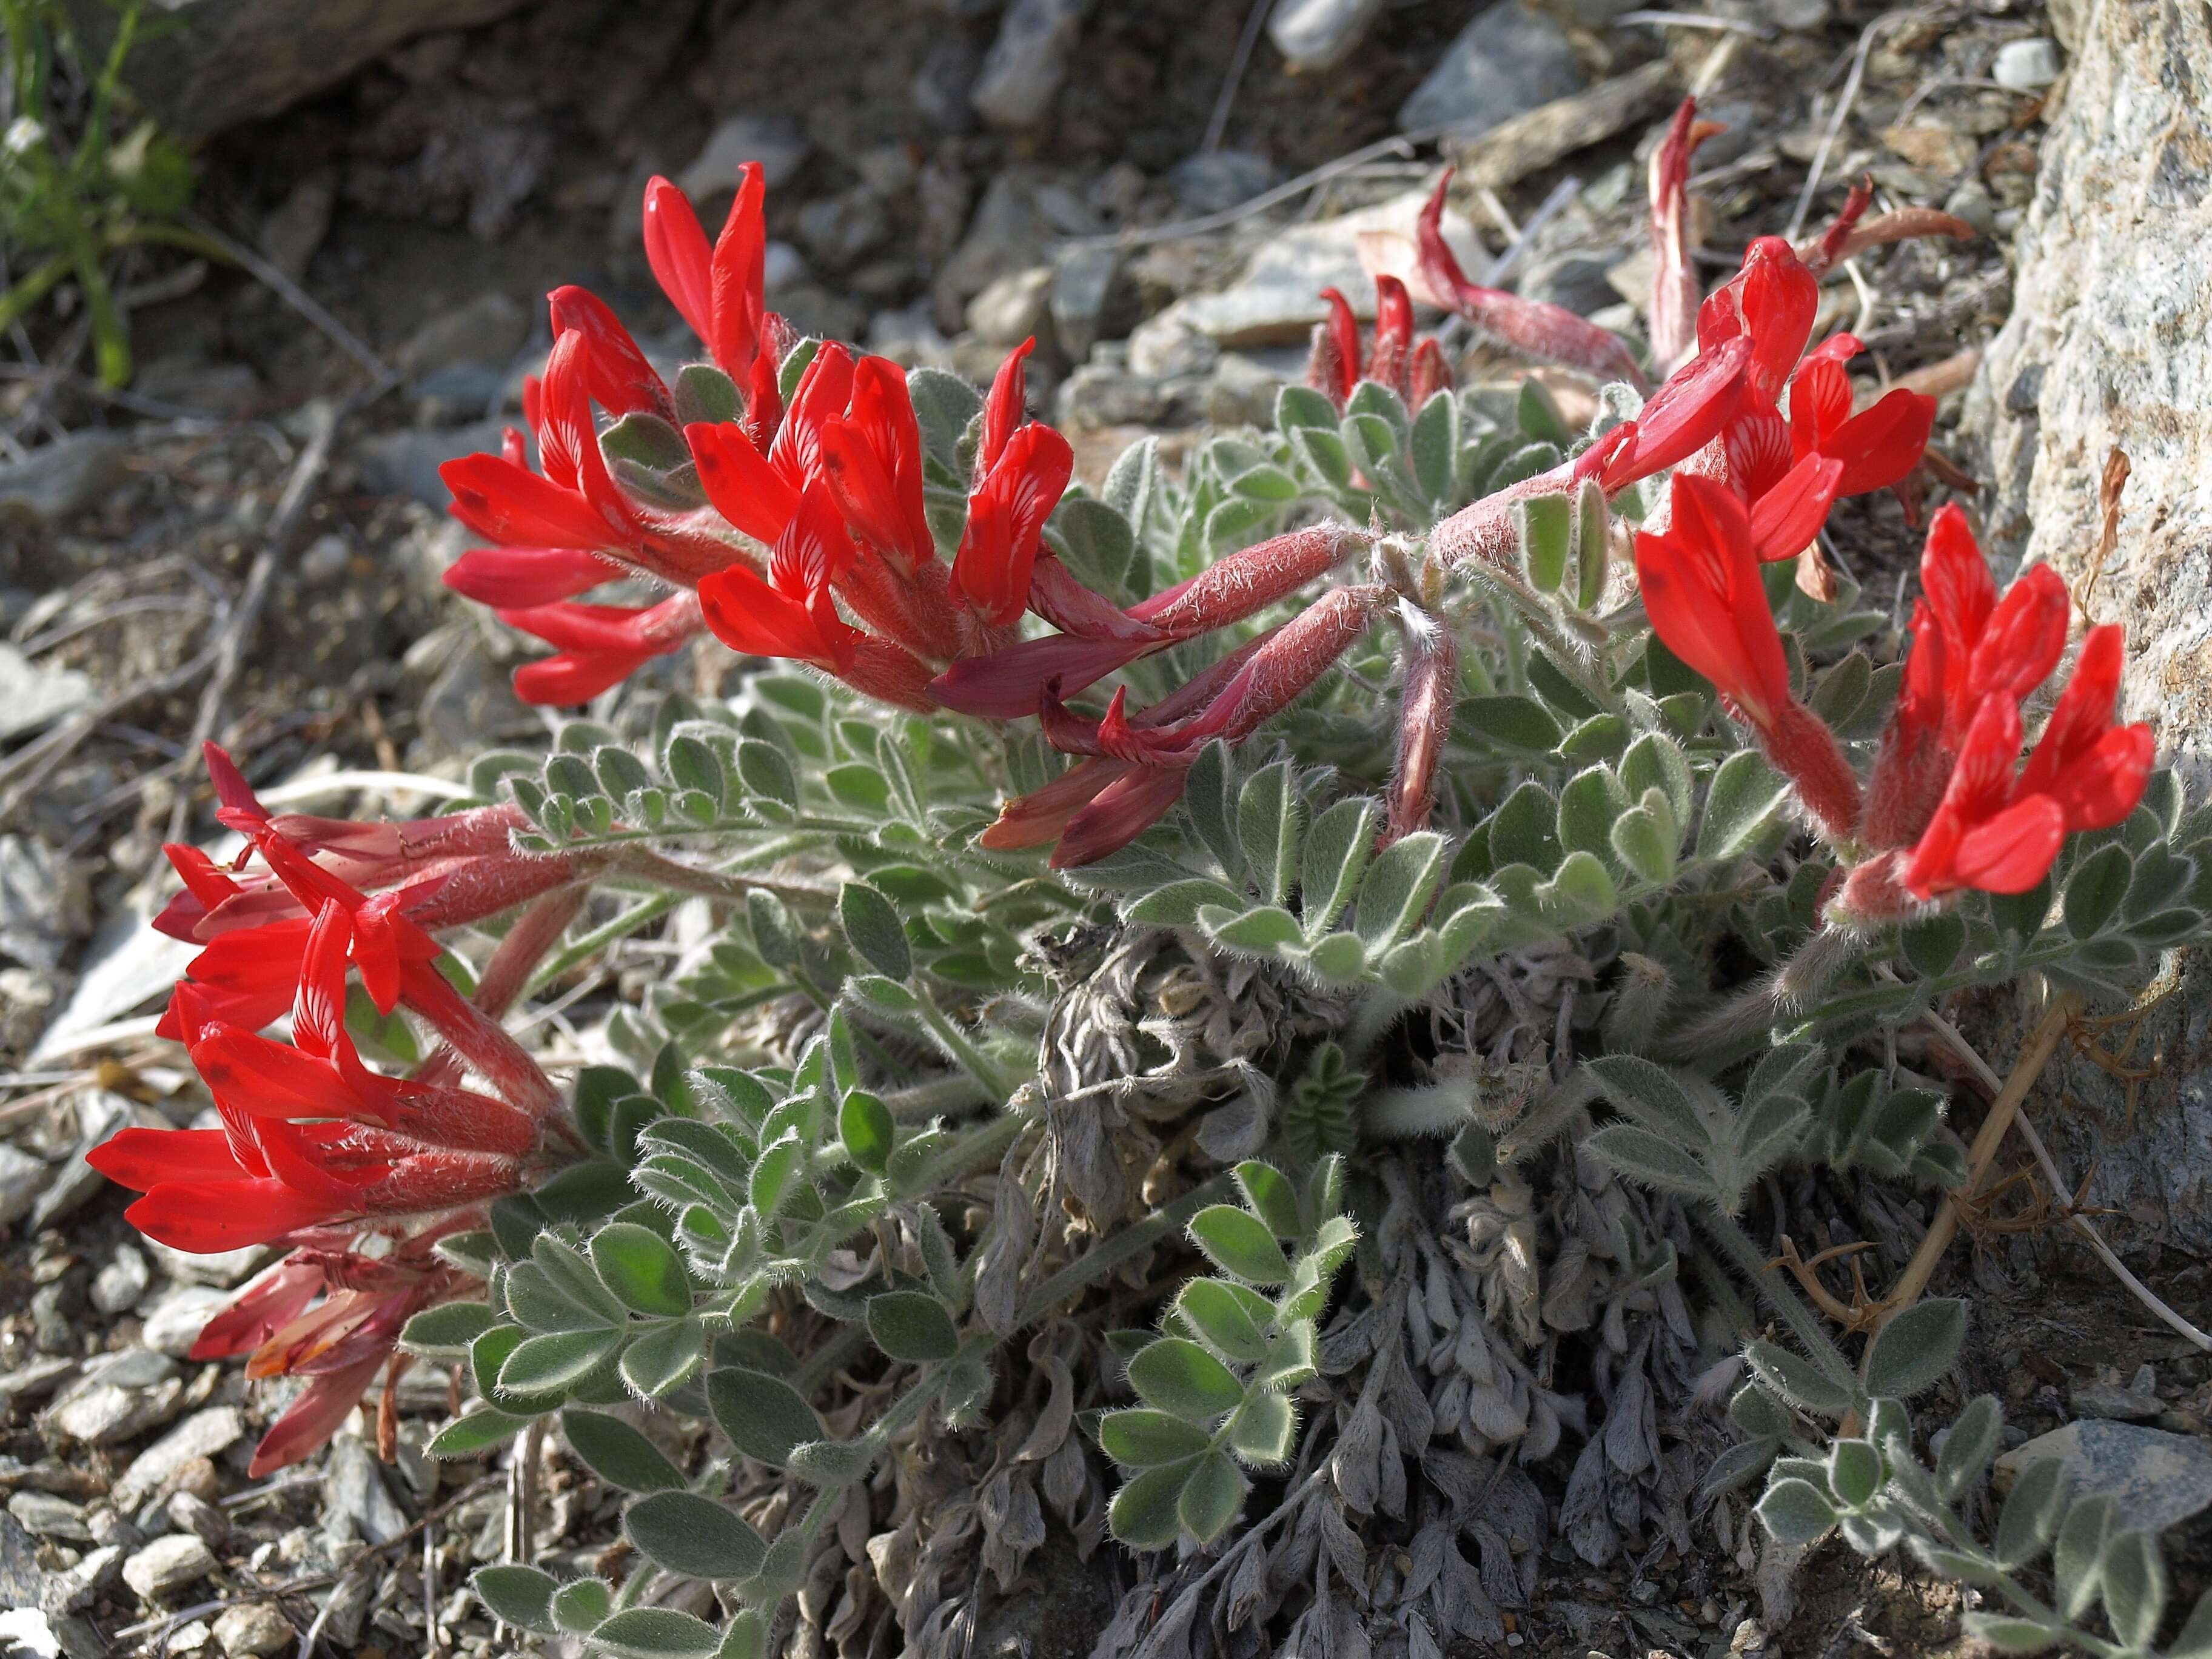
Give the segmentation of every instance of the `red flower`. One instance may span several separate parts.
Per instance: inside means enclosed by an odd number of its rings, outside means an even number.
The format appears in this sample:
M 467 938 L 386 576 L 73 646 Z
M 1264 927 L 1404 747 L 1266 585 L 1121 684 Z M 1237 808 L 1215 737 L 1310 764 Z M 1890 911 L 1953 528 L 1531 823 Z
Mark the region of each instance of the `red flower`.
M 1843 361 L 1858 350 L 1858 342 L 1850 335 L 1838 335 L 1814 351 L 1791 380 L 1790 420 L 1791 453 L 1799 461 L 1815 453 L 1838 460 L 1842 466 L 1835 493 L 1844 497 L 1893 487 L 1913 471 L 1925 450 L 1936 410 L 1935 398 L 1902 388 L 1894 388 L 1863 413 L 1852 415 L 1853 392 Z
M 967 525 L 952 566 L 948 591 L 991 627 L 1011 627 L 1026 608 L 1044 525 L 1065 492 L 1073 468 L 1073 451 L 1066 438 L 1047 424 L 1024 422 L 1024 360 L 1035 343 L 1030 339 L 1009 354 L 998 373 L 986 404 L 984 426 L 969 500 Z
M 673 419 L 674 405 L 665 385 L 627 329 L 604 301 L 581 286 L 568 285 L 554 290 L 548 297 L 552 333 L 556 341 L 572 331 L 584 337 L 584 380 L 592 400 L 617 416 L 636 412 L 651 412 L 665 419 Z
M 904 647 L 860 631 L 839 615 L 832 587 L 853 566 L 857 555 L 828 480 L 818 477 L 808 485 L 789 525 L 776 543 L 766 581 L 738 565 L 702 580 L 699 592 L 706 624 L 725 644 L 744 653 L 803 661 L 882 701 L 923 712 L 934 708 L 927 696 L 927 668 Z
M 1391 387 L 1414 409 L 1450 380 L 1439 348 L 1428 341 L 1429 355 L 1422 359 L 1415 346 L 1413 303 L 1402 281 L 1395 276 L 1382 273 L 1376 277 L 1377 300 L 1374 348 L 1363 362 L 1359 325 L 1348 301 L 1339 289 L 1330 286 L 1321 294 L 1328 308 L 1328 318 L 1315 327 L 1306 384 L 1325 393 L 1340 413 L 1362 378 Z M 1417 398 L 1413 375 L 1418 361 L 1422 384 Z
M 885 358 L 870 356 L 856 362 L 845 418 L 823 424 L 819 463 L 854 536 L 905 575 L 938 557 L 925 512 L 921 437 L 903 370 Z
M 1658 637 L 1682 660 L 1711 682 L 1758 733 L 1767 757 L 1795 782 L 1808 816 L 1832 842 L 1847 840 L 1856 828 L 1860 807 L 1858 782 L 1826 726 L 1796 701 L 1790 689 L 1786 658 L 1768 605 L 1747 514 L 1732 489 L 1686 471 L 1673 477 L 1670 521 L 1666 532 L 1637 535 L 1635 559 L 1646 611 Z
M 1443 235 L 1441 223 L 1446 191 L 1454 172 L 1447 168 L 1419 218 L 1417 236 L 1420 274 L 1428 287 L 1482 332 L 1513 349 L 1540 361 L 1558 362 L 1607 378 L 1626 380 L 1641 391 L 1649 386 L 1625 343 L 1616 336 L 1560 307 L 1470 283 Z
M 703 629 L 697 594 L 684 591 L 650 607 L 632 608 L 564 602 L 496 612 L 503 622 L 556 647 L 556 655 L 525 665 L 514 676 L 515 694 L 524 702 L 541 705 L 570 705 L 586 702 L 617 684 L 653 658 L 678 650 Z
M 202 1131 L 125 1129 L 89 1155 L 90 1163 L 119 1183 L 145 1194 L 125 1214 L 147 1236 L 180 1249 L 204 1253 L 268 1242 L 311 1224 L 448 1209 L 514 1189 L 539 1135 L 538 1115 L 485 1095 L 382 1077 L 367 1069 L 343 1029 L 344 979 L 360 918 L 335 899 L 324 905 L 307 931 L 295 1012 L 296 1047 L 264 1038 L 222 1019 L 191 981 L 180 982 L 173 1002 L 189 1054 L 214 1098 L 224 1128 Z
M 1805 350 L 1818 307 L 1818 279 L 1783 238 L 1768 236 L 1754 240 L 1747 250 L 1740 274 L 1706 300 L 1698 313 L 1697 336 L 1700 349 L 1708 352 L 1732 338 L 1748 337 L 1754 343 L 1749 387 L 1766 406 L 1773 406 Z
M 1697 345 L 1695 321 L 1701 289 L 1692 262 L 1695 239 L 1688 205 L 1687 185 L 1691 157 L 1702 141 L 1726 130 L 1721 124 L 1696 121 L 1696 100 L 1686 97 L 1675 112 L 1664 141 L 1653 150 L 1650 162 L 1650 234 L 1653 263 L 1650 331 L 1654 358 L 1662 368 L 1672 369 Z
M 662 290 L 720 367 L 742 385 L 748 383 L 761 352 L 768 317 L 764 305 L 765 186 L 763 170 L 757 161 L 741 167 L 738 186 L 725 225 L 711 250 L 690 199 L 673 183 L 657 175 L 647 183 L 644 201 L 644 237 L 647 260 Z

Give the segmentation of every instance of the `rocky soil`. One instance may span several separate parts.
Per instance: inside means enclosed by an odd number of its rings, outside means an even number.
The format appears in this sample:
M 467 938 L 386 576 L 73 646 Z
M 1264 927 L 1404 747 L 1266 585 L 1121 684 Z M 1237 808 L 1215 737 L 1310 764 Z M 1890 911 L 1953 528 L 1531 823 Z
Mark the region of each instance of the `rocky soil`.
M 1247 52 L 1247 7 L 1221 0 L 852 0 L 830 32 L 805 0 L 318 9 L 328 37 L 224 24 L 223 13 L 290 17 L 297 5 L 200 0 L 140 90 L 200 150 L 200 215 L 258 254 L 258 274 L 150 254 L 125 276 L 141 372 L 129 393 L 101 393 L 82 373 L 85 329 L 58 306 L 19 332 L 0 375 L 0 1653 L 410 1656 L 495 1649 L 465 1574 L 518 1547 L 585 1563 L 608 1546 L 612 1501 L 554 1445 L 523 1470 L 423 1460 L 449 1382 L 419 1371 L 403 1391 L 399 1463 L 382 1468 L 359 1432 L 268 1482 L 242 1474 L 278 1393 L 184 1357 L 201 1320 L 258 1261 L 179 1256 L 140 1240 L 81 1153 L 125 1122 L 192 1122 L 207 1106 L 151 1016 L 188 953 L 143 926 L 166 892 L 161 842 L 216 836 L 195 750 L 216 737 L 289 801 L 362 814 L 421 809 L 473 751 L 547 730 L 505 684 L 524 644 L 439 582 L 464 541 L 441 513 L 439 462 L 495 443 L 547 343 L 543 291 L 583 281 L 672 354 L 679 337 L 636 250 L 641 184 L 665 171 L 714 212 L 747 159 L 769 169 L 771 302 L 803 326 L 978 376 L 1035 332 L 1043 388 L 1094 477 L 1132 435 L 1250 418 L 1297 374 L 1322 285 L 1361 293 L 1357 232 L 1404 226 L 1441 153 L 1462 167 L 1455 228 L 1473 269 L 1632 331 L 1645 287 L 1643 154 L 1686 88 L 1729 128 L 1697 156 L 1715 275 L 1755 235 L 1820 225 L 1863 173 L 1887 206 L 1942 206 L 1981 234 L 1875 252 L 1826 290 L 1827 316 L 1867 340 L 1872 371 L 1944 394 L 1937 445 L 1999 488 L 1995 529 L 2092 538 L 2106 434 L 2092 409 L 2098 328 L 2007 327 L 1974 397 L 1975 368 L 2009 313 L 2021 248 L 2037 318 L 2094 314 L 2136 276 L 2048 253 L 2080 238 L 2050 173 L 2139 143 L 2095 118 L 2153 58 L 2028 0 L 1875 9 L 1857 0 L 1707 0 L 1689 13 L 1632 13 L 1617 0 L 1285 3 Z M 1593 1563 L 1559 1540 L 1490 1651 L 1528 1655 L 1935 1653 L 1955 1641 L 1958 1593 L 1832 1550 L 1807 1569 L 1754 1550 L 1738 1510 L 1733 1534 Z M 2054 1229 L 1990 1232 L 1953 1256 L 1980 1310 L 1965 1392 L 1996 1388 L 2025 1435 L 2088 1424 L 2078 1455 L 2118 1481 L 2162 1454 L 2178 1519 L 2212 1501 L 2212 1367 L 2141 1314 Z M 2127 522 L 2196 547 L 2194 577 L 2124 551 L 2106 568 L 2107 592 L 2151 590 L 2178 696 L 2203 705 L 2202 430 L 2137 464 Z M 2212 1211 L 2192 1188 L 2110 1218 L 2140 1271 L 2184 1311 L 2203 1316 Z M 1010 1619 L 991 1653 L 1081 1654 L 1115 1601 L 1117 1580 L 1054 1549 L 1056 1623 Z M 1899 592 L 1918 540 L 1887 496 L 1850 502 L 1838 550 L 1873 593 Z M 2114 1038 L 2145 1127 L 2212 1170 L 2163 1073 L 2184 1050 Z M 574 981 L 542 1032 L 556 1048 L 655 970 L 647 944 Z M 2138 206 L 2203 214 L 2201 129 L 2136 181 Z M 711 644 L 611 696 L 714 687 L 729 659 Z M 2172 376 L 2171 400 L 2205 407 L 2202 314 L 2191 373 Z M 2206 1551 L 2188 1540 L 2173 1553 L 2191 1594 Z M 2002 1010 L 1984 1024 L 2002 1071 Z

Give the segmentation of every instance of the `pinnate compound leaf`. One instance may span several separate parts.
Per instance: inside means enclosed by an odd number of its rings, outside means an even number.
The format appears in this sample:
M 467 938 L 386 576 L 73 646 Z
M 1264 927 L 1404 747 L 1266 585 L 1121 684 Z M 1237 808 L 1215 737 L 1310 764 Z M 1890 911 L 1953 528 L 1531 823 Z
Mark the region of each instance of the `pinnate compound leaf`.
M 1201 1278 L 1188 1282 L 1176 1299 L 1176 1308 L 1198 1333 L 1201 1340 L 1231 1362 L 1243 1364 L 1260 1364 L 1267 1355 L 1266 1328 L 1273 1317 L 1273 1308 L 1254 1292 L 1221 1279 Z
M 1901 1400 L 1909 1398 L 1931 1386 L 1954 1366 L 1966 1334 L 1966 1304 L 1959 1298 L 1933 1298 L 1918 1303 L 1893 1316 L 1872 1336 L 1863 1372 L 1867 1391 L 1877 1398 Z
M 1294 1407 L 1287 1395 L 1270 1390 L 1251 1394 L 1231 1421 L 1228 1443 L 1239 1458 L 1255 1467 L 1273 1468 L 1288 1461 L 1295 1436 L 1296 1420 Z
M 1632 1125 L 1614 1124 L 1595 1133 L 1586 1143 L 1591 1152 L 1624 1175 L 1660 1191 L 1721 1201 L 1735 1195 L 1719 1194 L 1704 1164 L 1665 1137 Z
M 1940 1494 L 1948 1501 L 1957 1498 L 1980 1479 L 1996 1451 L 2002 1428 L 2002 1413 L 1995 1396 L 1984 1395 L 1972 1401 L 1951 1425 L 1937 1458 L 1936 1477 Z
M 401 1346 L 412 1352 L 434 1360 L 453 1362 L 465 1360 L 474 1340 L 497 1322 L 497 1316 L 487 1304 L 471 1302 L 455 1302 L 428 1309 L 410 1317 L 400 1335 Z
M 593 1577 L 571 1581 L 560 1586 L 551 1599 L 549 1611 L 558 1630 L 571 1633 L 588 1633 L 606 1619 L 612 1608 L 612 1589 L 607 1582 Z
M 659 1399 L 688 1380 L 703 1361 L 706 1347 L 705 1329 L 697 1317 L 687 1317 L 672 1322 L 631 1342 L 623 1354 L 619 1370 L 623 1383 L 641 1399 Z
M 532 1419 L 482 1406 L 442 1427 L 425 1448 L 429 1456 L 441 1459 L 456 1459 L 473 1455 L 504 1442 L 525 1428 Z
M 1754 1340 L 1746 1345 L 1745 1357 L 1755 1376 L 1781 1398 L 1801 1409 L 1838 1419 L 1852 1407 L 1852 1395 L 1808 1362 L 1772 1343 Z

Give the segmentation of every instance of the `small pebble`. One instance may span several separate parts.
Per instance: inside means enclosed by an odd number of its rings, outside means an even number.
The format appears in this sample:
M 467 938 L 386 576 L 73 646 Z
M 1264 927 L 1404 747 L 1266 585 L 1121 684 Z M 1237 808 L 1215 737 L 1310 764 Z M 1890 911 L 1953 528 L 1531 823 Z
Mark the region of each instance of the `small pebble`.
M 253 1659 L 281 1651 L 293 1645 L 297 1638 L 290 1622 L 274 1607 L 264 1601 L 240 1603 L 225 1610 L 216 1621 L 214 1636 L 229 1659 Z
M 8 1512 L 29 1532 L 35 1536 L 88 1545 L 94 1541 L 82 1506 L 52 1494 L 27 1490 L 16 1492 L 8 1501 Z
M 2057 45 L 2047 38 L 2011 41 L 1998 50 L 1992 65 L 1992 78 L 2008 90 L 2031 92 L 2054 83 L 2062 70 L 2062 62 Z
M 228 1539 L 229 1528 L 228 1519 L 216 1505 L 193 1493 L 180 1492 L 172 1494 L 167 1504 L 167 1515 L 178 1527 L 199 1537 L 212 1550 L 221 1550 Z
M 129 1558 L 122 1567 L 124 1581 L 144 1601 L 161 1600 L 203 1579 L 217 1569 L 216 1559 L 204 1540 L 192 1534 L 178 1534 L 157 1539 Z
M 344 538 L 335 532 L 326 532 L 314 540 L 301 556 L 299 572 L 301 580 L 309 585 L 321 585 L 332 581 L 343 574 L 350 560 L 350 550 Z
M 150 1283 L 150 1270 L 144 1255 L 127 1243 L 118 1244 L 112 1257 L 94 1279 L 91 1289 L 91 1299 L 96 1310 L 112 1317 L 132 1309 L 145 1294 Z

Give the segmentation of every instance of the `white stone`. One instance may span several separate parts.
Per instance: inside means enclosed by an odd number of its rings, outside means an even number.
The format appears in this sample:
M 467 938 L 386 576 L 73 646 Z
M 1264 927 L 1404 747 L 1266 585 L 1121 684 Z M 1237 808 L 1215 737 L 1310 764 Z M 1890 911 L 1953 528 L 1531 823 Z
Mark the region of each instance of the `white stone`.
M 30 1211 L 47 1178 L 48 1167 L 44 1162 L 9 1145 L 0 1143 L 0 1225 L 11 1224 Z
M 1349 56 L 1384 8 L 1384 0 L 1278 0 L 1268 22 L 1269 37 L 1292 70 L 1304 73 L 1332 67 Z
M 1550 101 L 1582 90 L 1584 82 L 1565 31 L 1557 21 L 1531 9 L 1519 0 L 1498 0 L 1465 28 L 1398 112 L 1399 126 L 1407 133 L 1447 129 L 1461 137 L 1474 135 Z
M 699 153 L 676 179 L 678 185 L 697 204 L 710 197 L 735 191 L 744 163 L 757 161 L 762 165 L 764 184 L 771 190 L 788 180 L 806 157 L 810 146 L 795 125 L 782 119 L 738 115 L 724 120 L 715 128 Z M 710 239 L 720 229 L 719 224 L 706 227 Z
M 150 1282 L 150 1271 L 143 1255 L 127 1243 L 118 1244 L 112 1257 L 94 1278 L 89 1295 L 95 1308 L 101 1313 L 112 1317 L 133 1308 L 146 1293 Z
M 156 1302 L 145 1317 L 141 1340 L 149 1349 L 176 1359 L 185 1359 L 208 1320 L 231 1298 L 222 1291 L 207 1285 L 174 1285 Z
M 225 1610 L 216 1620 L 213 1635 L 228 1659 L 256 1659 L 283 1650 L 298 1640 L 292 1626 L 276 1608 L 265 1601 L 243 1602 Z
M 2008 89 L 2021 91 L 2037 90 L 2054 83 L 2063 67 L 2057 43 L 2045 37 L 2008 42 L 1996 52 L 1992 64 L 1991 77 Z
M 1007 349 L 1036 334 L 1046 319 L 1054 270 L 1048 265 L 1036 265 L 1006 273 L 994 279 L 967 305 L 966 325 L 987 344 Z
M 144 1600 L 160 1600 L 209 1576 L 219 1564 L 201 1538 L 189 1533 L 165 1535 L 143 1547 L 125 1560 L 122 1571 L 125 1582 Z
M 999 33 L 970 93 L 971 106 L 994 125 L 1018 128 L 1035 125 L 1046 114 L 1066 73 L 1068 55 L 1079 36 L 1091 0 L 1014 0 L 1002 20 Z
M 133 1513 L 187 1463 L 198 1457 L 214 1457 L 237 1442 L 245 1434 L 245 1422 L 238 1407 L 224 1405 L 199 1412 L 182 1422 L 136 1458 L 111 1491 L 111 1499 L 120 1511 Z

